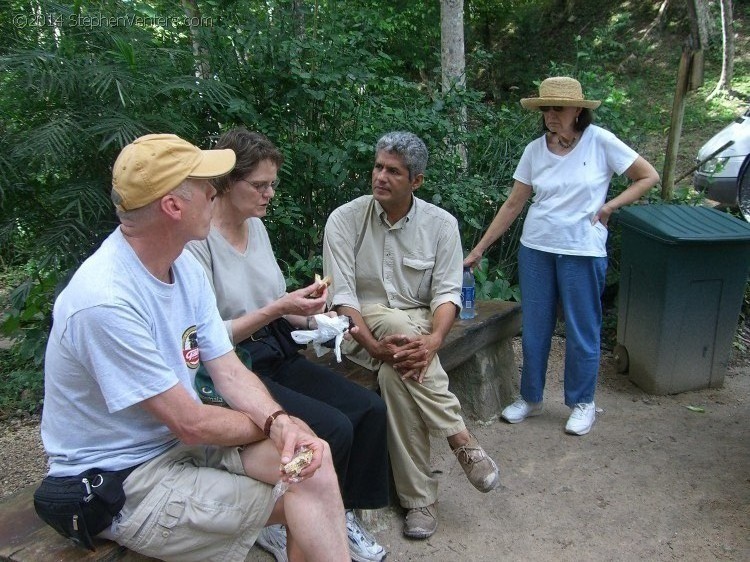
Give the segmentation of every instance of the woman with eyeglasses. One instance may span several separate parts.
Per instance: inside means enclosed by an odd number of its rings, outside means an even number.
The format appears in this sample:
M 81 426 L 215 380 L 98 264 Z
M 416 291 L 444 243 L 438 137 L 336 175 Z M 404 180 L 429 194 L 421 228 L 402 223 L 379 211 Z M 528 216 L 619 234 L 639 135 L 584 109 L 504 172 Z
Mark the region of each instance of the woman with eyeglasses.
M 538 97 L 521 99 L 523 108 L 541 111 L 544 134 L 527 145 L 515 171 L 513 189 L 483 236 L 464 261 L 464 265 L 477 266 L 483 254 L 509 227 L 532 198 L 523 226 L 518 257 L 522 308 L 522 338 L 523 360 L 519 398 L 501 412 L 501 417 L 509 423 L 517 423 L 541 413 L 548 360 L 559 304 L 563 313 L 566 329 L 564 402 L 572 410 L 564 429 L 571 435 L 585 435 L 594 424 L 596 411 L 594 397 L 599 365 L 602 316 L 601 301 L 607 265 L 607 223 L 615 210 L 640 198 L 660 180 L 653 166 L 610 132 L 593 124 L 592 110 L 600 105 L 600 101 L 585 99 L 579 81 L 569 77 L 552 77 L 541 82 Z M 610 182 L 614 174 L 624 174 L 633 182 L 618 195 L 607 200 Z
M 362 526 L 352 510 L 381 508 L 389 503 L 386 440 L 386 406 L 378 395 L 303 357 L 289 333 L 294 329 L 316 329 L 314 315 L 324 311 L 327 291 L 315 297 L 321 286 L 316 283 L 292 292 L 287 292 L 284 277 L 278 265 L 263 221 L 278 185 L 277 174 L 283 162 L 283 155 L 269 139 L 259 133 L 238 127 L 222 135 L 214 148 L 231 149 L 236 153 L 236 167 L 227 175 L 212 181 L 217 193 L 214 201 L 210 232 L 205 240 L 191 242 L 187 247 L 203 265 L 214 288 L 218 307 L 228 332 L 240 355 L 249 354 L 253 369 L 286 412 L 305 421 L 317 435 L 329 443 L 340 484 L 345 507 L 350 550 L 353 560 L 380 562 L 387 553 Z M 281 525 L 264 528 L 257 543 L 280 560 L 286 560 L 286 531 Z

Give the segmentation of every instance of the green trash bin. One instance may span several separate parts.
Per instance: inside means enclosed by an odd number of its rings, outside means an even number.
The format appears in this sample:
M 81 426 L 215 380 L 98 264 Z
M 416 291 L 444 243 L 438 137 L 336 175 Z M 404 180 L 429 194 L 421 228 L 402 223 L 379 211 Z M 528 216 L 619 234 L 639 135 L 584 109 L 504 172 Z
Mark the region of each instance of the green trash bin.
M 750 265 L 750 225 L 726 213 L 709 208 L 678 205 L 645 205 L 626 208 L 618 212 L 618 222 L 622 229 L 621 271 L 618 304 L 617 346 L 614 353 L 619 371 L 628 371 L 630 379 L 645 391 L 654 394 L 670 394 L 722 385 L 742 303 Z

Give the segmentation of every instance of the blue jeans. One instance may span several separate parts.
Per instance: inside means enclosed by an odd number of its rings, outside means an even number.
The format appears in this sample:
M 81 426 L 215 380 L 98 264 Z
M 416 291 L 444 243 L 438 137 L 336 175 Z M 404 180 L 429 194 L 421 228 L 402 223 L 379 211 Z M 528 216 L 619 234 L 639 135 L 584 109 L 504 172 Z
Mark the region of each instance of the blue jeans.
M 564 315 L 566 334 L 564 385 L 565 404 L 572 408 L 575 404 L 593 402 L 599 367 L 602 318 L 601 297 L 604 288 L 607 263 L 607 257 L 560 255 L 531 249 L 521 245 L 519 252 L 519 274 L 522 304 L 522 331 L 523 365 L 521 379 L 521 397 L 528 402 L 542 402 L 551 342 L 557 318 L 557 306 L 559 300 Z

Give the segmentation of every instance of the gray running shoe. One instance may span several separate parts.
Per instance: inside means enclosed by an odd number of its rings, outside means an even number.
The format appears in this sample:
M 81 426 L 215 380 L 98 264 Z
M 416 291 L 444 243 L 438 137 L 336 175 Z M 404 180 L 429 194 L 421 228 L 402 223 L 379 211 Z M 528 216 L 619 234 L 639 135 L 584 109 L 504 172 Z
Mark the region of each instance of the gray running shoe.
M 356 562 L 381 562 L 386 556 L 386 552 L 384 548 L 376 542 L 375 538 L 370 533 L 364 529 L 352 510 L 347 510 L 345 514 L 350 556 Z
M 264 527 L 261 531 L 257 538 L 256 543 L 259 547 L 272 554 L 277 562 L 288 562 L 286 547 L 287 539 L 285 526 L 278 524 Z

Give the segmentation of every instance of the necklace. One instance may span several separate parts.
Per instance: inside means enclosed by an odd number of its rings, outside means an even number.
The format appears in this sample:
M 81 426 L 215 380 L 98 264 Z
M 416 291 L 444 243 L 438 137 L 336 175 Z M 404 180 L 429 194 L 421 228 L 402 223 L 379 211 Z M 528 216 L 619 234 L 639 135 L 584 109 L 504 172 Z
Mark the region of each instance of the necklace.
M 558 145 L 564 149 L 567 149 L 573 146 L 577 140 L 576 136 L 572 137 L 574 138 L 568 142 L 564 142 L 562 137 L 558 134 L 557 135 L 557 141 Z

